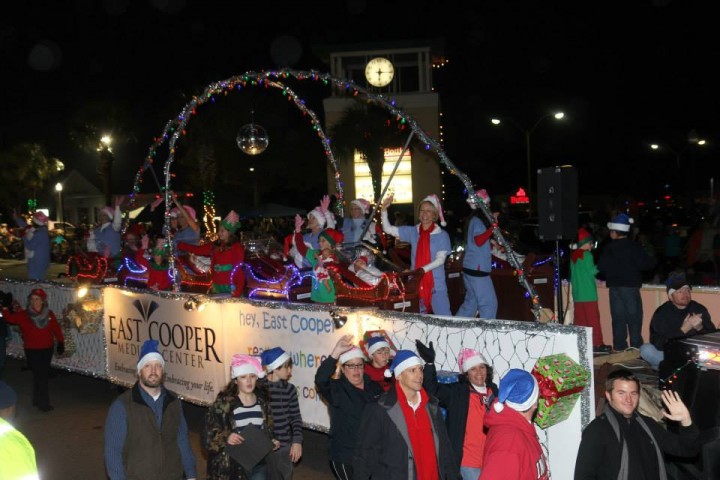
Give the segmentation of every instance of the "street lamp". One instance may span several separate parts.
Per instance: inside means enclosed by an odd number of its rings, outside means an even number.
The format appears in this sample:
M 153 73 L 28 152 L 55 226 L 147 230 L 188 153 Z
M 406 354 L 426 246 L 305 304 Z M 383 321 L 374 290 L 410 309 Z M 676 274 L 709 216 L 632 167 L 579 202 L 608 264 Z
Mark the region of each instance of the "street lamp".
M 520 130 L 525 135 L 527 171 L 527 187 L 531 199 L 533 198 L 532 181 L 531 147 L 531 141 L 530 143 L 531 136 L 541 122 L 546 119 L 552 117 L 559 121 L 565 117 L 564 112 L 557 112 L 555 113 L 550 113 L 542 116 L 528 129 L 523 128 L 520 124 L 511 119 L 507 119 L 509 123 L 510 123 Z M 502 120 L 498 118 L 492 118 L 491 123 L 496 126 L 501 124 Z
M 655 143 L 650 144 L 650 149 L 661 152 L 665 151 L 670 152 L 675 158 L 677 168 L 680 169 L 682 158 L 685 153 L 691 145 L 701 146 L 705 146 L 707 143 L 705 139 L 700 138 L 694 130 L 691 130 L 688 135 L 686 144 L 679 151 L 674 149 L 668 145 Z M 694 188 L 695 172 L 695 164 L 694 159 L 691 159 L 690 166 L 690 174 L 689 181 L 691 185 L 690 188 Z
M 62 183 L 58 182 L 55 186 L 55 191 L 57 192 L 58 198 L 57 214 L 58 222 L 62 224 L 63 222 L 63 210 L 62 195 L 63 187 Z

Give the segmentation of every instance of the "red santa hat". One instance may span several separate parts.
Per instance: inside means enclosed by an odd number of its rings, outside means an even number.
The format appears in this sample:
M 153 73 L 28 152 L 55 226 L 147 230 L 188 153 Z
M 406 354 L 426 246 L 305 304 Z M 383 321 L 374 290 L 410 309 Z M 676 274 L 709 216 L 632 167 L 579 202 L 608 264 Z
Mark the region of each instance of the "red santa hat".
M 429 202 L 436 208 L 440 222 L 440 225 L 444 227 L 447 226 L 445 221 L 441 204 L 440 200 L 436 194 L 431 194 L 424 198 L 421 203 L 425 202 Z
M 344 235 L 340 232 L 331 228 L 323 230 L 320 234 L 320 238 L 321 237 L 328 241 L 332 246 L 336 246 L 338 243 L 342 243 L 344 239 Z
M 360 208 L 363 212 L 366 215 L 370 213 L 370 202 L 364 199 L 360 198 L 351 201 L 351 205 L 354 205 Z
M 32 219 L 33 223 L 34 223 L 39 226 L 43 226 L 47 224 L 49 219 L 47 215 L 41 211 L 37 211 L 33 214 Z

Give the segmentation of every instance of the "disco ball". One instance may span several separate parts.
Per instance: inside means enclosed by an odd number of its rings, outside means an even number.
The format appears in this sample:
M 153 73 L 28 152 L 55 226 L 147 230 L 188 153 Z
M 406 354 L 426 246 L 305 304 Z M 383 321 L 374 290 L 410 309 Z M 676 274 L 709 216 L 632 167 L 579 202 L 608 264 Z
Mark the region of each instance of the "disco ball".
M 269 143 L 269 139 L 267 133 L 263 127 L 252 123 L 242 126 L 239 131 L 236 140 L 240 150 L 249 155 L 256 155 L 262 153 L 267 147 Z

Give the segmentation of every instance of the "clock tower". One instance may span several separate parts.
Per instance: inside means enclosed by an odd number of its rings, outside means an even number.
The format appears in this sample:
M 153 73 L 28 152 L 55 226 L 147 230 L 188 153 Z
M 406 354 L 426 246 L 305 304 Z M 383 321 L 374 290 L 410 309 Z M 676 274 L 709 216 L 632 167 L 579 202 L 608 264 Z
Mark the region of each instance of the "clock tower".
M 433 66 L 444 62 L 442 46 L 430 40 L 409 41 L 325 46 L 315 48 L 316 54 L 329 63 L 331 75 L 336 78 L 349 80 L 373 93 L 392 100 L 415 120 L 419 127 L 430 136 L 439 141 L 441 129 L 440 124 L 441 113 L 438 94 L 433 90 L 432 77 Z M 394 204 L 405 204 L 416 215 L 418 204 L 425 196 L 434 193 L 442 198 L 443 183 L 440 165 L 436 153 L 424 150 L 410 149 L 405 155 L 388 191 L 394 193 L 395 199 Z M 372 202 L 372 185 L 367 166 L 357 151 L 354 159 L 338 159 L 338 166 L 344 185 L 345 201 L 349 202 L 356 198 L 364 198 Z M 342 93 L 324 99 L 325 131 L 330 133 L 334 124 L 342 119 L 346 110 L 357 102 Z M 386 162 L 383 174 L 383 188 L 403 145 L 386 145 Z M 328 165 L 328 182 L 330 193 L 335 193 L 334 171 Z

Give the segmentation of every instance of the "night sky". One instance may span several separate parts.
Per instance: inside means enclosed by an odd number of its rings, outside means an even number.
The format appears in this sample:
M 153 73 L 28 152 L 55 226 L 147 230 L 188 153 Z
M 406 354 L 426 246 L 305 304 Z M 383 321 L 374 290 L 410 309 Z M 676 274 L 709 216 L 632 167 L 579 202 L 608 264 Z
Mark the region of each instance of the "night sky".
M 270 47 L 288 36 L 297 40 L 302 52 L 292 68 L 330 70 L 315 53 L 318 46 L 382 40 L 443 39 L 449 64 L 434 76 L 444 115 L 445 149 L 449 157 L 480 187 L 506 194 L 526 182 L 525 136 L 510 124 L 501 129 L 488 123 L 491 116 L 509 117 L 526 129 L 550 111 L 563 110 L 567 118 L 561 123 L 545 119 L 531 135 L 534 168 L 568 163 L 578 167 L 581 193 L 647 196 L 708 188 L 710 177 L 719 178 L 720 126 L 717 66 L 720 50 L 715 16 L 697 1 L 575 2 L 525 1 L 429 2 L 369 1 L 293 2 L 291 8 L 277 2 L 145 0 L 61 1 L 23 1 L 5 5 L 0 20 L 0 50 L 3 98 L 1 149 L 23 140 L 38 141 L 72 168 L 93 173 L 92 159 L 73 146 L 68 134 L 70 119 L 88 103 L 119 102 L 126 110 L 124 129 L 134 140 L 118 149 L 113 173 L 117 191 L 127 190 L 153 139 L 190 98 L 212 82 L 248 71 L 277 67 L 282 60 Z M 272 114 L 275 104 L 256 95 L 251 99 L 258 123 L 281 124 L 294 132 L 275 137 L 276 142 L 301 141 L 287 149 L 316 154 L 299 139 L 304 128 L 291 113 Z M 238 106 L 237 125 L 227 126 L 229 144 L 248 110 L 246 104 Z M 679 170 L 676 155 L 649 150 L 650 142 L 662 143 L 681 154 Z M 692 128 L 709 143 L 702 149 L 686 141 Z M 323 173 L 322 164 L 300 169 Z M 309 100 L 321 106 L 321 97 Z M 454 187 L 462 195 L 459 182 Z

